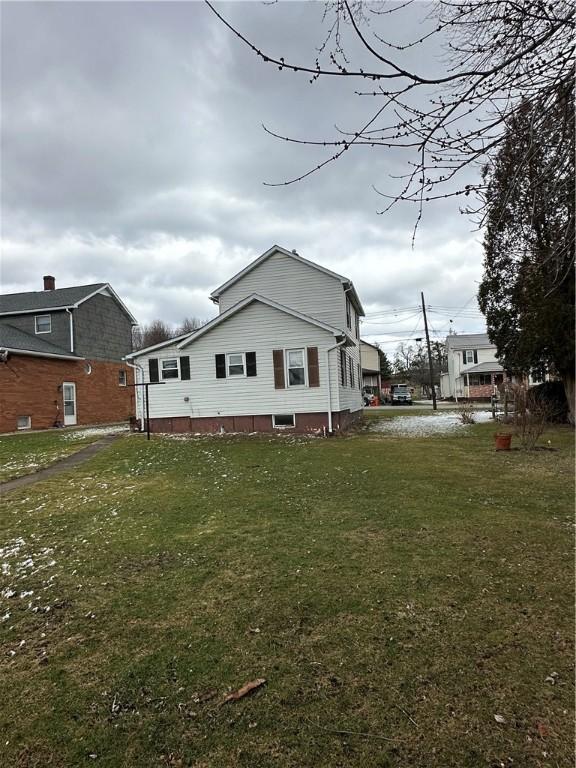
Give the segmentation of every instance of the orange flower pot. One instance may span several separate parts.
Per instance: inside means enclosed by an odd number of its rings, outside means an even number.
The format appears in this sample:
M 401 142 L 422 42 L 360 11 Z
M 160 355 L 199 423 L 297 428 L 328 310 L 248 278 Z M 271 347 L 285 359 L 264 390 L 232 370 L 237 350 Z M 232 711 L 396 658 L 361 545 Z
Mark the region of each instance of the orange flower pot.
M 495 451 L 509 451 L 511 448 L 512 434 L 495 434 Z

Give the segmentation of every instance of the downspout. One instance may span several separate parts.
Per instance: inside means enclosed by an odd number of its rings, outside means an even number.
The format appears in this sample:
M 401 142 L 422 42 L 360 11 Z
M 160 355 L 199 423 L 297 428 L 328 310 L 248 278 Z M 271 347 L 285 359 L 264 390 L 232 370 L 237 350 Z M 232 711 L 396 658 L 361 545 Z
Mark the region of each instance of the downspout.
M 66 311 L 69 316 L 69 323 L 70 345 L 70 350 L 73 354 L 74 350 L 74 338 L 73 317 L 72 310 L 66 307 Z
M 143 408 L 141 402 L 141 387 L 134 387 L 135 391 L 135 398 L 137 414 L 137 418 L 140 422 L 140 432 L 144 432 L 144 423 Z M 142 378 L 142 383 L 144 380 L 144 370 L 142 366 L 138 364 L 132 363 L 125 359 L 124 360 L 125 364 L 141 374 Z
M 343 340 L 325 350 L 326 358 L 327 381 L 328 385 L 328 409 L 327 413 L 328 417 L 328 435 L 331 435 L 333 431 L 332 416 L 332 402 L 331 393 L 330 370 L 330 366 L 329 353 L 332 351 L 341 347 L 346 344 L 346 339 Z

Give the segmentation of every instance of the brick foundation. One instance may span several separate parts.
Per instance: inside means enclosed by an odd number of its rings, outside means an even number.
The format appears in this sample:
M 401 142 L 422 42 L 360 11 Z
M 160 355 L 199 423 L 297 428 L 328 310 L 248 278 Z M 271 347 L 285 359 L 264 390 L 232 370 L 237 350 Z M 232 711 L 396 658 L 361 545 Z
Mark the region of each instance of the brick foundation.
M 123 362 L 61 360 L 12 354 L 6 363 L 0 363 L 0 433 L 16 431 L 18 417 L 31 416 L 31 429 L 45 429 L 63 423 L 63 396 L 61 386 L 63 382 L 76 383 L 77 425 L 88 425 L 127 420 L 134 411 L 134 388 L 118 384 L 118 370 L 125 370 L 128 384 L 133 383 L 133 371 Z M 91 365 L 91 374 L 86 373 L 86 363 Z
M 184 417 L 162 418 L 150 418 L 150 425 L 151 432 L 164 433 L 219 433 L 223 431 L 227 433 L 237 433 L 268 432 L 294 434 L 306 434 L 323 432 L 324 428 L 328 429 L 328 421 L 326 412 L 319 413 L 295 413 L 295 427 L 281 429 L 273 427 L 271 415 L 203 417 L 197 418 Z M 333 428 L 335 432 L 343 431 L 349 428 L 361 418 L 362 411 L 351 412 L 347 410 L 333 413 Z

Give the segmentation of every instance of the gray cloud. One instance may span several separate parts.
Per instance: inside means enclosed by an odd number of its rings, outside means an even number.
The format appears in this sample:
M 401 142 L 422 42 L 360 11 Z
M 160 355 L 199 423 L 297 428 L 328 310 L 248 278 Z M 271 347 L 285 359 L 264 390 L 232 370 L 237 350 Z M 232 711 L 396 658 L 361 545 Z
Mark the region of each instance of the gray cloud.
M 8 3 L 3 7 L 2 52 L 3 257 L 1 275 L 3 292 L 38 289 L 42 273 L 55 273 L 59 285 L 109 280 L 143 323 L 159 316 L 175 324 L 186 315 L 208 318 L 215 312 L 207 297 L 210 291 L 276 242 L 352 278 L 368 310 L 416 304 L 422 288 L 432 304 L 460 306 L 474 295 L 481 270 L 481 250 L 470 224 L 451 202 L 429 206 L 413 251 L 410 244 L 415 211 L 408 206 L 378 217 L 382 202 L 370 186 L 391 190 L 390 176 L 405 171 L 405 159 L 396 152 L 361 148 L 300 184 L 272 189 L 262 182 L 286 179 L 318 163 L 329 150 L 291 145 L 271 138 L 260 125 L 297 137 L 320 138 L 334 134 L 334 125 L 352 129 L 374 109 L 373 99 L 351 96 L 350 83 L 337 80 L 309 83 L 306 76 L 277 71 L 252 56 L 201 3 Z M 322 4 L 288 3 L 268 7 L 254 3 L 230 3 L 218 7 L 254 39 L 287 57 L 313 62 L 315 48 L 322 40 Z M 413 66 L 430 67 L 434 50 L 411 54 Z M 383 338 L 389 326 L 367 324 L 366 335 Z M 460 320 L 460 330 L 478 329 L 478 319 Z M 409 31 L 394 21 L 389 33 L 407 37 Z M 398 324 L 398 332 L 410 332 L 410 322 Z

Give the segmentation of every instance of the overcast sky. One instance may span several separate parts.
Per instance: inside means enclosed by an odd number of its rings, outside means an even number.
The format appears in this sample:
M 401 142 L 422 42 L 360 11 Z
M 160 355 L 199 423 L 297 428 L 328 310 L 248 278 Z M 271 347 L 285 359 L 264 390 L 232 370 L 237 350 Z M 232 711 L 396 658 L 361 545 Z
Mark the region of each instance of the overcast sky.
M 207 294 L 276 242 L 353 279 L 368 315 L 362 331 L 366 339 L 387 341 L 385 349 L 393 353 L 391 339 L 418 336 L 422 323 L 408 311 L 394 316 L 389 309 L 417 306 L 422 289 L 430 306 L 455 308 L 430 317 L 435 332 L 445 333 L 452 315 L 456 331 L 483 331 L 482 317 L 472 316 L 482 264 L 480 235 L 452 201 L 427 209 L 413 250 L 411 242 L 415 211 L 407 205 L 381 217 L 382 202 L 371 186 L 392 190 L 391 176 L 405 171 L 405 159 L 390 150 L 361 148 L 297 185 L 270 188 L 262 182 L 285 180 L 324 159 L 323 150 L 281 142 L 264 133 L 261 124 L 294 137 L 323 139 L 334 135 L 334 124 L 353 130 L 372 108 L 366 97 L 354 96 L 352 83 L 336 78 L 309 83 L 308 76 L 281 71 L 259 60 L 200 2 L 2 3 L 2 293 L 41 289 L 42 274 L 54 274 L 58 286 L 109 281 L 142 323 L 159 317 L 175 325 L 187 315 L 207 319 L 216 314 Z M 312 64 L 323 37 L 322 3 L 286 2 L 273 5 L 237 2 L 217 4 L 220 11 L 257 44 L 290 60 Z M 386 35 L 406 40 L 426 29 L 427 4 L 418 2 L 396 17 L 386 17 Z M 410 53 L 412 65 L 431 70 L 442 53 L 436 47 Z

